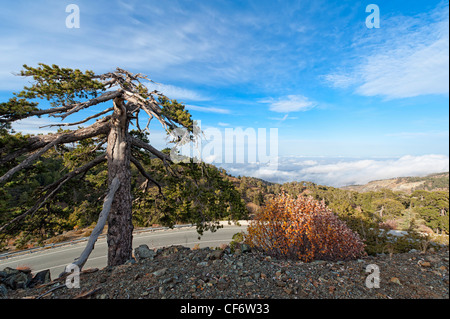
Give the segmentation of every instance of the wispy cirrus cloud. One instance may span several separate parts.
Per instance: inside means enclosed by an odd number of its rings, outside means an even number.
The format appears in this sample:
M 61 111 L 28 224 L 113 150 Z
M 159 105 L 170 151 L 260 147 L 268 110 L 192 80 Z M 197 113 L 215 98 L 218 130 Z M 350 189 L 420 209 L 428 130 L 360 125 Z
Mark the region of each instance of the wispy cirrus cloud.
M 283 113 L 306 111 L 311 109 L 318 105 L 317 103 L 302 95 L 289 95 L 276 99 L 271 98 L 269 99 L 264 99 L 259 102 L 269 104 L 269 109 L 274 112 Z M 282 119 L 285 120 L 286 118 Z
M 150 82 L 147 86 L 149 90 L 156 90 L 162 93 L 168 97 L 172 99 L 176 99 L 184 102 L 187 101 L 206 101 L 211 99 L 195 91 L 184 88 L 178 87 L 173 85 L 165 84 Z
M 189 104 L 185 106 L 188 110 L 192 110 L 201 112 L 210 113 L 225 114 L 229 114 L 232 112 L 228 109 L 213 107 L 198 106 Z
M 389 99 L 405 98 L 429 94 L 448 94 L 449 80 L 449 23 L 448 8 L 439 7 L 430 13 L 412 17 L 388 17 L 383 19 L 382 27 L 375 32 L 365 33 L 360 38 L 356 38 L 353 46 L 356 53 L 357 58 L 351 57 L 356 63 L 340 70 L 322 76 L 332 87 L 343 88 L 353 87 L 356 93 L 363 96 L 379 96 Z

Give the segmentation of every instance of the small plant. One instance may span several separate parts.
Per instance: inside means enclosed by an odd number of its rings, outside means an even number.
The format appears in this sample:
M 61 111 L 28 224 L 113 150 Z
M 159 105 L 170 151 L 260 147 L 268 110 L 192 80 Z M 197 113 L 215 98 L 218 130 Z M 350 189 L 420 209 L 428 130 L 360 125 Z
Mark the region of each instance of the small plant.
M 310 197 L 299 196 L 295 198 L 283 193 L 269 200 L 249 225 L 246 241 L 250 246 L 258 248 L 273 256 L 280 258 L 300 259 L 306 263 L 316 259 L 325 260 L 345 260 L 354 259 L 364 254 L 364 244 L 357 233 L 353 231 L 329 209 L 326 206 L 324 202 L 319 202 Z
M 232 237 L 232 240 L 229 245 L 230 247 L 231 252 L 235 253 L 235 250 L 240 248 L 240 244 L 244 241 L 244 237 L 245 237 L 243 232 L 237 232 L 239 233 L 235 233 Z

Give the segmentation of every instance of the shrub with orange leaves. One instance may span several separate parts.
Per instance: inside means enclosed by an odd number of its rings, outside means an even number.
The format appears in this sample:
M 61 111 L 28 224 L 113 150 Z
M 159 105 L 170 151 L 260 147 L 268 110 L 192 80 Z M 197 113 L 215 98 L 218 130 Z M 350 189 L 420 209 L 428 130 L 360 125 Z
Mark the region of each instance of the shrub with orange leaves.
M 320 202 L 310 197 L 299 196 L 295 198 L 283 193 L 269 200 L 266 204 L 250 223 L 247 230 L 246 241 L 252 247 L 261 249 L 268 254 L 280 258 L 299 259 L 305 262 L 309 262 L 313 260 L 329 260 L 333 261 L 355 259 L 365 254 L 364 249 L 365 245 L 357 233 L 353 231 L 328 208 L 324 202 Z

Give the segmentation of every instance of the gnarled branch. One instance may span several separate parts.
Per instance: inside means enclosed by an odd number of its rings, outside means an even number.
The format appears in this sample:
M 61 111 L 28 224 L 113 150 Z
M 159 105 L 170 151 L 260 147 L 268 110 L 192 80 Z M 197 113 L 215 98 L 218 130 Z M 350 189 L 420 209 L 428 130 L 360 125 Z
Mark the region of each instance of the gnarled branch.
M 48 144 L 58 140 L 58 143 L 53 145 L 60 144 L 69 143 L 109 133 L 110 127 L 109 122 L 107 122 L 107 119 L 100 119 L 93 124 L 85 128 L 82 128 L 68 133 L 66 132 L 54 134 L 41 135 L 33 136 L 28 139 L 28 144 L 24 147 L 9 154 L 5 156 L 0 159 L 0 164 L 2 164 L 12 160 L 23 154 L 28 153 L 47 146 Z
M 135 157 L 131 156 L 130 160 L 136 167 L 139 171 L 147 180 L 146 191 L 148 188 L 148 181 L 150 181 L 158 187 L 159 191 L 160 194 L 164 196 L 162 192 L 162 188 L 160 184 L 153 179 L 145 170 L 139 161 Z

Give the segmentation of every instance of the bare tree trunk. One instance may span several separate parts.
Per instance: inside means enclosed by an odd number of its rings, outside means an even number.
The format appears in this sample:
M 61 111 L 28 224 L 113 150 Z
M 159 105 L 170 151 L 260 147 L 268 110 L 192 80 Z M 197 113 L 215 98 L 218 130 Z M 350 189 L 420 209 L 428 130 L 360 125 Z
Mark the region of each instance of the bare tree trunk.
M 115 194 L 119 186 L 119 181 L 117 177 L 113 179 L 113 180 L 110 186 L 110 190 L 105 198 L 103 208 L 99 216 L 98 221 L 95 227 L 90 236 L 87 244 L 84 250 L 81 254 L 79 258 L 78 258 L 72 263 L 78 266 L 81 270 L 86 262 L 89 256 L 93 250 L 96 242 L 99 236 L 102 232 L 107 220 Z
M 131 152 L 131 145 L 128 130 L 129 121 L 123 99 L 119 98 L 114 98 L 114 111 L 111 121 L 111 129 L 108 138 L 107 154 L 108 166 L 108 183 L 110 185 L 115 177 L 119 178 L 120 186 L 115 194 L 108 219 L 108 231 L 107 235 L 108 249 L 108 265 L 113 266 L 123 264 L 132 257 L 132 233 L 133 229 L 132 220 L 131 172 L 130 164 Z

